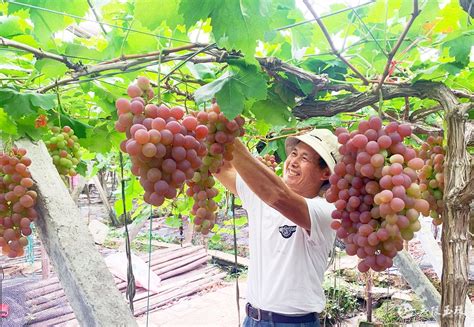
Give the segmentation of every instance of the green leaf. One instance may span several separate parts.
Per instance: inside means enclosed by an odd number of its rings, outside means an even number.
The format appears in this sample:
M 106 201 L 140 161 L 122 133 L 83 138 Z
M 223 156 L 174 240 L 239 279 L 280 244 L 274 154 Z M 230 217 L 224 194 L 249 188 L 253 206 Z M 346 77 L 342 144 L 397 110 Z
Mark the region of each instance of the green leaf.
M 240 85 L 231 79 L 228 83 L 224 84 L 220 91 L 216 93 L 216 99 L 222 111 L 228 119 L 233 119 L 238 115 L 242 113 L 244 105 L 245 97 L 243 93 Z
M 180 225 L 181 227 L 181 219 L 179 219 L 179 216 L 175 215 L 169 215 L 165 220 L 165 224 L 170 227 L 173 228 L 178 228 Z
M 200 64 L 196 64 L 189 62 L 185 64 L 189 70 L 194 77 L 199 80 L 211 79 L 216 77 L 215 73 L 213 70 L 211 65 L 207 64 L 203 64 L 199 63 Z
M 37 114 L 37 107 L 42 108 L 48 110 L 54 107 L 54 95 L 46 95 L 31 93 L 20 93 L 12 89 L 4 88 L 0 90 L 0 105 L 3 105 L 5 110 L 13 119 L 17 119 L 21 117 L 33 115 Z M 33 122 L 30 123 L 33 125 Z
M 266 135 L 271 129 L 271 125 L 266 122 L 261 120 L 257 120 L 253 126 L 258 135 Z
M 78 164 L 76 168 L 77 173 L 81 175 L 82 176 L 86 176 L 87 174 L 87 165 L 85 161 L 81 160 Z
M 56 78 L 64 75 L 68 70 L 67 66 L 63 63 L 55 60 L 49 59 L 45 58 L 47 59 L 42 59 L 38 60 L 35 64 L 36 69 L 47 77 L 50 78 Z
M 61 113 L 60 117 L 61 121 L 58 120 L 57 115 L 53 115 L 53 118 L 49 121 L 52 123 L 56 126 L 67 126 L 71 127 L 74 131 L 74 134 L 79 138 L 86 138 L 88 133 L 88 130 L 91 130 L 93 127 L 73 118 L 68 115 Z
M 195 99 L 198 104 L 212 99 L 215 95 L 221 109 L 228 119 L 233 119 L 243 111 L 244 107 L 244 101 L 250 99 L 254 101 L 262 100 L 266 98 L 266 80 L 261 72 L 257 71 L 257 67 L 244 61 L 234 61 L 227 71 L 216 80 L 196 90 L 195 95 Z
M 16 75 L 20 75 L 22 76 L 30 72 L 30 70 L 17 65 L 12 64 L 8 63 L 3 63 L 5 64 L 0 64 L 0 72 L 6 74 Z
M 347 69 L 346 65 L 339 61 L 333 60 L 325 61 L 313 58 L 309 58 L 311 59 L 306 60 L 302 63 L 302 67 L 319 75 L 322 74 L 327 74 L 329 78 L 339 80 L 345 80 L 345 74 L 347 74 Z
M 57 96 L 50 94 L 45 95 L 43 94 L 30 93 L 32 94 L 29 94 L 30 101 L 33 106 L 41 108 L 46 110 L 50 110 L 56 106 L 55 102 Z
M 247 56 L 251 58 L 255 52 L 256 44 L 256 40 L 263 40 L 265 32 L 270 29 L 270 12 L 271 4 L 269 0 L 228 0 L 224 1 L 218 0 L 202 0 L 197 7 L 196 2 L 192 0 L 183 0 L 179 12 L 183 14 L 185 21 L 188 26 L 194 25 L 197 20 L 211 17 L 212 32 L 218 45 L 230 50 L 240 50 Z
M 127 213 L 131 212 L 133 208 L 133 201 L 136 199 L 141 197 L 143 193 L 143 190 L 140 185 L 137 178 L 133 177 L 125 182 L 125 202 Z M 121 194 L 121 189 L 120 186 L 117 190 L 117 199 L 114 204 L 114 208 L 117 216 L 124 214 L 123 206 L 123 202 Z M 121 183 L 118 184 L 121 185 Z
M 157 38 L 151 35 L 148 35 L 131 31 L 130 32 L 126 40 L 126 52 L 135 54 L 136 53 L 141 53 L 155 51 L 158 47 L 158 43 Z M 135 22 L 132 27 L 137 30 L 142 30 L 146 32 L 151 32 L 145 28 L 141 26 L 140 22 Z
M 276 142 L 278 146 L 276 151 L 278 155 L 281 159 L 283 161 L 285 161 L 287 157 L 285 149 L 285 140 L 281 139 L 278 140 L 273 142 Z
M 23 34 L 24 30 L 20 22 L 20 17 L 14 16 L 0 16 L 0 36 L 10 38 L 16 35 Z
M 459 37 L 444 43 L 443 47 L 449 47 L 449 54 L 455 58 L 456 62 L 462 65 L 463 67 L 468 65 L 470 61 L 470 55 L 472 46 L 474 43 L 474 32 L 470 32 L 464 34 Z
M 9 116 L 7 115 L 3 109 L 4 108 L 0 108 L 0 134 L 4 134 L 3 133 L 11 135 L 16 135 L 18 131 L 15 122 L 11 120 Z
M 216 243 L 220 241 L 221 239 L 221 235 L 219 234 L 214 234 L 210 239 L 211 242 Z
M 268 153 L 272 154 L 273 153 L 278 150 L 278 146 L 276 142 L 269 142 L 265 147 L 260 153 L 261 157 L 262 156 Z
M 205 85 L 195 91 L 194 95 L 195 101 L 199 104 L 212 99 L 216 93 L 220 91 L 225 84 L 230 80 L 232 76 L 231 77 L 232 71 L 226 71 L 218 78 L 212 82 Z
M 39 41 L 46 44 L 51 39 L 51 35 L 56 32 L 64 29 L 75 21 L 75 19 L 63 13 L 70 14 L 81 17 L 85 15 L 89 8 L 87 1 L 81 0 L 58 1 L 42 0 L 24 0 L 20 1 L 11 1 L 8 8 L 10 13 L 22 10 L 29 10 L 31 20 L 34 25 L 34 35 Z M 47 10 L 33 8 L 26 6 L 22 6 L 21 3 L 55 11 L 60 13 L 47 12 Z
M 137 20 L 141 21 L 142 25 L 148 28 L 148 29 L 153 30 L 157 27 L 163 22 L 166 21 L 167 25 L 172 28 L 183 22 L 181 15 L 177 14 L 180 5 L 180 1 L 178 0 L 171 1 L 167 0 L 137 0 L 135 3 L 135 9 L 134 13 Z
M 34 124 L 34 120 L 36 117 L 36 115 L 32 116 L 24 116 L 15 120 L 16 123 L 18 128 L 18 134 L 21 136 L 25 136 L 29 137 L 34 140 L 39 140 L 44 134 L 44 130 L 39 128 L 35 128 Z
M 255 102 L 251 109 L 254 114 L 256 119 L 265 121 L 269 124 L 279 126 L 287 126 L 288 122 L 291 115 L 286 105 L 277 97 L 271 97 L 273 98 Z
M 81 140 L 81 145 L 85 147 L 91 151 L 101 153 L 105 153 L 109 152 L 113 145 L 110 140 L 110 133 L 111 133 L 108 129 L 106 125 L 98 126 L 94 128 L 90 128 L 86 130 L 87 137 L 83 140 Z M 100 140 L 100 142 L 97 141 Z
M 235 224 L 237 227 L 244 226 L 248 221 L 247 216 L 242 216 L 238 218 L 235 218 Z
M 206 20 L 210 15 L 214 9 L 216 5 L 215 1 L 209 0 L 200 1 L 198 7 L 195 0 L 181 0 L 178 12 L 183 16 L 185 24 L 189 27 L 193 26 L 200 20 Z
M 246 98 L 249 99 L 251 98 L 256 101 L 261 100 L 266 98 L 267 94 L 267 86 L 266 75 L 260 71 L 260 67 L 254 64 L 244 60 L 236 60 L 234 61 L 230 61 L 231 69 L 237 73 L 233 77 L 241 86 Z

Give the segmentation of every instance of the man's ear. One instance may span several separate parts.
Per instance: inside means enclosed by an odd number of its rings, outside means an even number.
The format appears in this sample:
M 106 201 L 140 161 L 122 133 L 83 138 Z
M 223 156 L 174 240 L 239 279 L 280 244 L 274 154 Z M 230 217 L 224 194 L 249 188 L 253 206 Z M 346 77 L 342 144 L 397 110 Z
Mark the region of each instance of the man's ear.
M 328 180 L 331 175 L 331 171 L 330 171 L 329 167 L 327 167 L 323 169 L 322 173 L 321 180 L 324 181 Z

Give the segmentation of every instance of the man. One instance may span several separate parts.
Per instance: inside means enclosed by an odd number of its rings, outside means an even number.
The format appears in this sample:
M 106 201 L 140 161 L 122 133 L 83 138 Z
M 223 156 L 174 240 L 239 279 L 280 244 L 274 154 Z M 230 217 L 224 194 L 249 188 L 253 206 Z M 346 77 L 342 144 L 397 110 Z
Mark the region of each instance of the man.
M 267 326 L 269 321 L 280 323 L 309 326 L 319 326 L 319 313 L 324 309 L 325 299 L 322 284 L 328 256 L 335 238 L 335 232 L 330 228 L 331 216 L 334 206 L 318 195 L 322 186 L 327 183 L 339 156 L 337 139 L 329 130 L 317 129 L 305 134 L 288 138 L 285 143 L 287 158 L 284 163 L 283 178 L 279 177 L 254 157 L 239 140 L 235 141 L 232 161 L 223 166 L 217 177 L 226 188 L 239 197 L 248 213 L 249 227 L 250 264 L 249 268 L 247 316 L 243 326 Z

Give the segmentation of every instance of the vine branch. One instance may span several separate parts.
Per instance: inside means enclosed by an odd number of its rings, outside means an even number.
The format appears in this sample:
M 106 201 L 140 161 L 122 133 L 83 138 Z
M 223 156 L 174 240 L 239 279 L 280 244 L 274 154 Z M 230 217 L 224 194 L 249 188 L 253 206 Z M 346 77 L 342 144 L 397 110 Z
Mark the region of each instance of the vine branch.
M 464 91 L 452 89 L 453 94 L 459 98 L 464 98 L 468 99 L 472 101 L 474 101 L 474 94 L 469 93 Z
M 4 38 L 0 36 L 0 45 L 7 46 L 23 50 L 32 53 L 37 59 L 41 59 L 46 58 L 58 61 L 63 63 L 69 68 L 75 70 L 79 69 L 82 66 L 79 64 L 74 64 L 69 61 L 66 57 L 39 49 L 30 46 L 16 41 Z
M 369 84 L 369 82 L 364 75 L 360 73 L 358 69 L 353 66 L 336 48 L 332 40 L 330 35 L 321 19 L 315 11 L 311 4 L 310 4 L 308 0 L 303 0 L 303 2 L 311 13 L 315 19 L 321 29 L 327 40 L 331 48 L 333 53 L 351 69 L 363 82 L 365 86 Z
M 378 91 L 382 86 L 385 80 L 389 73 L 389 70 L 392 64 L 392 61 L 401 45 L 405 38 L 414 21 L 420 12 L 418 6 L 418 0 L 413 0 L 413 11 L 411 15 L 410 19 L 401 35 L 400 36 L 396 44 L 393 48 L 388 55 L 387 62 L 384 69 L 382 76 L 378 85 L 374 93 L 378 93 Z
M 461 190 L 459 194 L 459 203 L 462 204 L 466 205 L 470 205 L 471 202 L 474 201 L 474 169 L 471 163 L 471 169 L 472 167 L 470 174 L 470 179 L 464 186 Z
M 342 112 L 354 112 L 367 106 L 373 105 L 379 103 L 379 95 L 370 91 L 365 93 L 355 93 L 341 99 L 327 101 L 315 100 L 307 98 L 302 101 L 293 109 L 293 113 L 297 118 L 304 119 L 319 116 L 324 116 L 329 117 Z M 387 100 L 395 98 L 408 96 L 422 98 L 422 99 L 428 97 L 421 90 L 414 85 L 403 84 L 399 85 L 384 85 L 381 89 L 383 99 Z
M 420 120 L 433 113 L 440 111 L 444 110 L 443 109 L 440 105 L 437 105 L 437 106 L 429 108 L 425 108 L 417 110 L 411 113 L 408 120 L 414 122 Z
M 101 23 L 98 15 L 90 0 L 87 0 L 88 4 L 92 11 L 97 21 L 97 22 L 101 28 L 104 34 L 107 35 L 107 33 L 102 23 Z

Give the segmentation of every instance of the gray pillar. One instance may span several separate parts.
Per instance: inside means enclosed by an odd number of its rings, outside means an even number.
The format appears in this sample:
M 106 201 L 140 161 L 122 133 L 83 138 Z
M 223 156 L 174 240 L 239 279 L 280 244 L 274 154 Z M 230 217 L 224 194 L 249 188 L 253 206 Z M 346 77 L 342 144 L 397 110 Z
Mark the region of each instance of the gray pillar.
M 121 294 L 114 283 L 113 276 L 107 268 L 101 256 L 96 249 L 92 238 L 85 223 L 82 219 L 78 208 L 71 197 L 55 168 L 43 142 L 34 145 L 30 140 L 23 139 L 16 142 L 17 147 L 23 147 L 28 151 L 27 156 L 33 161 L 29 169 L 36 184 L 38 195 L 37 208 L 40 216 L 36 222 L 42 243 L 45 247 L 70 303 L 80 324 L 84 326 L 137 326 L 135 319 Z

